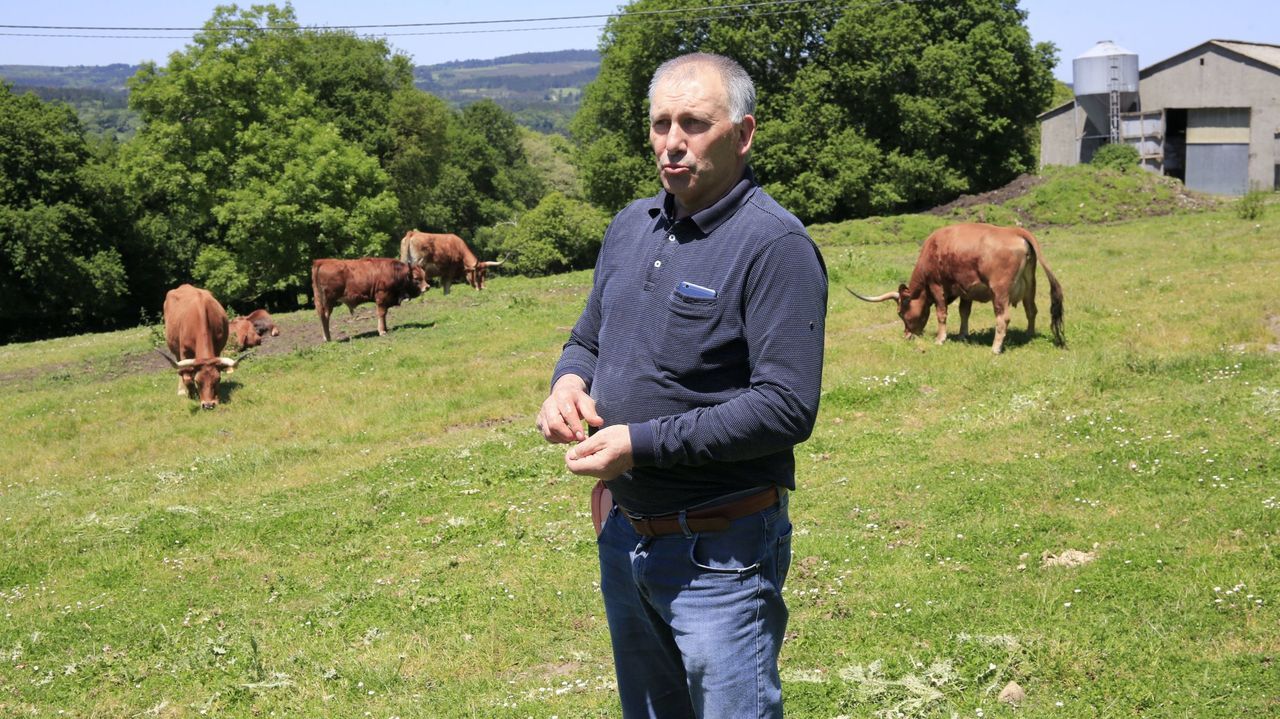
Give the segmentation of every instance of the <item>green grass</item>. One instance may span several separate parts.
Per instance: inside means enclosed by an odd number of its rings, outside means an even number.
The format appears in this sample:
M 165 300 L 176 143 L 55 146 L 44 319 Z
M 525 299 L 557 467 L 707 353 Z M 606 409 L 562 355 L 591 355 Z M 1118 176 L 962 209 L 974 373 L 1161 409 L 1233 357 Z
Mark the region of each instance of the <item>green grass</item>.
M 0 458 L 0 716 L 609 717 L 618 715 L 587 502 L 590 483 L 563 470 L 562 448 L 543 444 L 531 423 L 560 346 L 583 303 L 589 272 L 536 280 L 496 276 L 482 294 L 465 287 L 390 311 L 391 333 L 249 359 L 230 379 L 227 401 L 212 413 L 177 395 L 171 371 L 119 371 L 152 347 L 147 329 L 0 347 Z M 975 306 L 970 343 L 905 341 L 890 306 L 859 303 L 841 287 L 880 292 L 906 277 L 932 218 L 890 218 L 816 228 L 832 276 L 822 412 L 813 438 L 797 449 L 799 491 L 793 496 L 794 558 L 785 593 L 793 616 L 781 660 L 789 717 L 1103 717 L 1254 717 L 1280 712 L 1280 478 L 1280 384 L 1279 321 L 1280 220 L 1273 211 L 1248 222 L 1224 210 L 1037 230 L 1042 247 L 1066 290 L 1067 351 L 1026 332 L 1017 310 L 1003 356 L 991 356 L 991 305 Z M 1041 557 L 1070 549 L 1093 552 L 1097 559 L 1077 567 L 1044 567 Z M 320 332 L 313 313 L 277 316 L 287 332 Z M 1028 700 L 1015 711 L 995 699 L 1009 680 L 1025 688 Z

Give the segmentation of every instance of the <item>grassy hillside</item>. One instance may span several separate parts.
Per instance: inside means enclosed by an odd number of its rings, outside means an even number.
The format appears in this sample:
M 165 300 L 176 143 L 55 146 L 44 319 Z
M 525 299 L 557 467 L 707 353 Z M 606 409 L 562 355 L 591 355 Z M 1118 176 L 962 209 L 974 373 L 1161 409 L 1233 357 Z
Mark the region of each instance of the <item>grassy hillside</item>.
M 224 405 L 208 413 L 175 394 L 176 379 L 152 353 L 148 328 L 0 347 L 0 457 L 0 716 L 607 717 L 618 715 L 587 502 L 590 483 L 564 472 L 561 447 L 545 446 L 531 424 L 561 344 L 584 301 L 589 272 L 535 280 L 497 276 L 483 293 L 465 287 L 390 311 L 391 334 L 378 338 L 369 306 L 334 321 L 340 341 L 320 346 L 314 313 L 277 316 L 284 333 L 227 380 Z M 873 243 L 855 225 L 817 228 L 831 276 L 823 402 L 816 434 L 797 450 L 799 489 L 793 497 L 794 558 L 785 593 L 793 615 L 781 660 L 789 717 L 1233 717 L 1274 715 L 1280 705 L 1280 542 L 1280 297 L 1280 210 L 1273 204 L 1260 220 L 1241 220 L 1229 208 L 1038 230 L 1045 253 L 1066 288 L 1068 350 L 1027 334 L 1017 310 L 1004 355 L 993 358 L 990 305 L 975 306 L 971 342 L 906 342 L 890 307 L 859 302 L 842 289 L 878 290 L 906 277 L 931 216 L 863 221 L 885 230 Z M 1011 680 L 1028 694 L 1016 712 L 996 700 Z M 1076 551 L 1085 563 L 1058 567 Z

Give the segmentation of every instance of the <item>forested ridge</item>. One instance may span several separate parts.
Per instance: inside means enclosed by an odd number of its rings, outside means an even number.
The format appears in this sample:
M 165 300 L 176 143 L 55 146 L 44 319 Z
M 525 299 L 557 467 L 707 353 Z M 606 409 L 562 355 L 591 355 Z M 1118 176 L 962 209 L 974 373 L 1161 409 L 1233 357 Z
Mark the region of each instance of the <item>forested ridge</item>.
M 308 298 L 308 266 L 314 257 L 393 256 L 406 229 L 460 233 L 484 258 L 506 257 L 505 271 L 536 275 L 590 267 L 609 216 L 626 201 L 658 190 L 647 147 L 646 84 L 657 63 L 695 49 L 723 53 L 740 60 L 758 83 L 760 129 L 752 155 L 756 175 L 765 187 L 805 222 L 830 221 L 920 208 L 997 186 L 1033 168 L 1034 116 L 1052 102 L 1054 47 L 1030 43 L 1023 12 L 1010 0 L 924 1 L 881 6 L 803 3 L 784 13 L 747 12 L 726 20 L 711 0 L 635 0 L 608 21 L 597 51 L 528 54 L 441 64 L 425 72 L 382 40 L 299 26 L 292 6 L 219 7 L 187 48 L 161 63 L 61 69 L 38 97 L 9 75 L 0 86 L 0 342 L 154 322 L 166 290 L 188 280 L 209 289 L 232 310 L 294 309 Z M 127 113 L 133 126 L 88 121 L 66 102 L 96 103 L 100 113 Z M 124 78 L 128 111 L 109 90 Z M 28 65 L 19 67 L 23 84 L 39 76 Z
M 581 90 L 599 73 L 599 53 L 594 50 L 566 50 L 554 52 L 523 53 L 486 59 L 469 59 L 413 67 L 414 85 L 459 107 L 483 99 L 490 99 L 515 116 L 517 123 L 538 131 L 566 134 L 569 122 L 580 103 Z M 74 107 L 90 131 L 113 134 L 123 140 L 137 130 L 138 115 L 128 109 L 127 80 L 137 72 L 139 65 L 114 64 L 105 66 L 60 66 L 0 65 L 0 78 L 13 84 L 15 91 L 34 93 L 42 99 L 63 101 Z

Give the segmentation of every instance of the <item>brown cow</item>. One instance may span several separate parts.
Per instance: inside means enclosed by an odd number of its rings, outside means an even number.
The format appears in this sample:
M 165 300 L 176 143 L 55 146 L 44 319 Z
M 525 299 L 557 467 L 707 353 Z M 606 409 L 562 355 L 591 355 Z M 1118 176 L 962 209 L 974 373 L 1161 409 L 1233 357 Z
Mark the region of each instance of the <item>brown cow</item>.
M 247 349 L 259 346 L 263 339 L 252 322 L 245 317 L 239 317 L 229 322 L 228 327 L 231 343 L 241 349 Z
M 1037 261 L 1043 267 L 1051 288 L 1051 326 L 1056 346 L 1066 346 L 1063 330 L 1063 290 L 1047 264 L 1036 238 L 1025 229 L 973 223 L 944 226 L 926 238 L 908 284 L 900 284 L 897 291 L 870 298 L 848 291 L 866 301 L 896 300 L 907 338 L 922 334 L 932 306 L 938 307 L 937 344 L 945 342 L 947 306 L 953 299 L 960 298 L 961 338 L 967 338 L 969 313 L 973 301 L 993 303 L 997 321 L 992 352 L 1001 353 L 1009 321 L 1009 308 L 1024 302 L 1029 334 L 1034 334 L 1037 311 L 1035 301 L 1035 269 Z
M 252 323 L 259 335 L 263 335 L 278 336 L 280 333 L 278 328 L 273 321 L 269 313 L 264 309 L 257 309 L 245 317 Z
M 178 372 L 179 380 L 178 394 L 198 397 L 203 409 L 214 409 L 218 403 L 218 387 L 222 372 L 232 373 L 239 360 L 219 356 L 228 340 L 228 323 L 225 310 L 208 291 L 185 284 L 168 292 L 163 307 L 166 342 L 171 355 L 166 357 Z
M 245 316 L 231 320 L 229 324 L 229 331 L 232 342 L 240 348 L 245 349 L 260 346 L 263 339 L 267 336 L 279 336 L 279 331 L 268 312 L 264 309 L 258 309 Z
M 501 266 L 502 261 L 478 261 L 475 255 L 459 236 L 452 234 L 435 234 L 411 230 L 401 239 L 400 260 L 423 268 L 428 278 L 439 277 L 444 293 L 448 294 L 452 283 L 464 280 L 478 291 L 483 289 L 487 268 Z
M 389 308 L 400 304 L 404 299 L 417 297 L 429 288 L 423 268 L 388 258 L 364 258 L 350 260 L 338 259 L 318 259 L 313 261 L 312 274 L 313 297 L 321 322 L 325 342 L 330 340 L 329 319 L 333 308 L 340 302 L 347 305 L 352 313 L 357 305 L 372 301 L 376 303 L 379 335 L 387 334 L 386 313 Z

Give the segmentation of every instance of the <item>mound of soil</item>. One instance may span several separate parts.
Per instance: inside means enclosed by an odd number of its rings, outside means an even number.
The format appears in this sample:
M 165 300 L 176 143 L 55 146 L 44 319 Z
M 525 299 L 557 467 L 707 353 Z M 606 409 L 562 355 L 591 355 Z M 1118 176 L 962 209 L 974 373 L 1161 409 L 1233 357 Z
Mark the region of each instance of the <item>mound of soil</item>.
M 1143 192 L 1134 197 L 1134 201 L 1117 203 L 1112 219 L 1166 215 L 1179 210 L 1196 210 L 1212 208 L 1220 202 L 1220 198 L 1190 190 L 1175 178 L 1150 174 L 1145 176 L 1148 182 L 1170 186 L 1173 190 L 1173 197 L 1169 200 L 1158 202 L 1147 201 Z M 950 202 L 930 209 L 926 213 L 938 216 L 947 216 L 959 210 L 982 205 L 1003 205 L 1030 192 L 1047 180 L 1042 176 L 1024 173 L 1004 186 L 982 193 L 961 196 Z M 1031 226 L 1042 224 L 1037 222 L 1023 210 L 1017 210 L 1022 225 Z
M 1000 205 L 1025 194 L 1044 181 L 1043 177 L 1024 173 L 1006 185 L 996 189 L 982 193 L 970 195 L 963 195 L 950 202 L 928 210 L 928 214 L 939 216 L 944 216 L 949 214 L 954 210 L 985 204 Z

